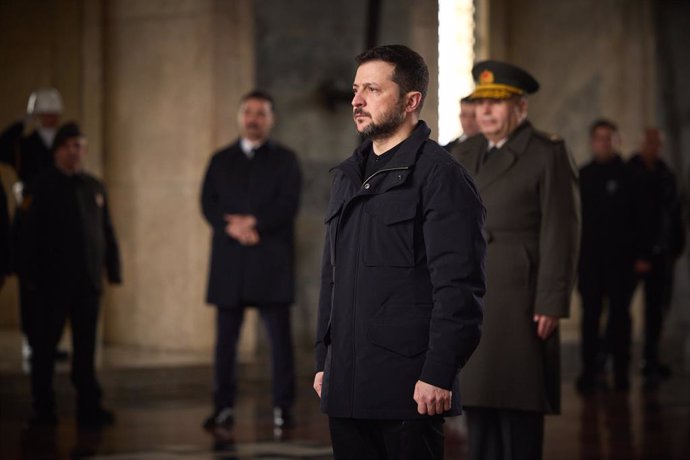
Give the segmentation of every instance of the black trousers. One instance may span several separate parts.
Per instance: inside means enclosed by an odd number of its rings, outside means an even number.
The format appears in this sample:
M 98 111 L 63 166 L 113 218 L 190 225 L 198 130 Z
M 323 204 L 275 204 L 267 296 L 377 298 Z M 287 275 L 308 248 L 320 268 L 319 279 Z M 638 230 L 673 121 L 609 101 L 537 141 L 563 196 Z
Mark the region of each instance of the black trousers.
M 95 357 L 96 339 L 99 309 L 99 295 L 94 293 L 88 294 L 75 293 L 70 295 L 51 296 L 39 295 L 32 295 L 31 302 L 29 341 L 32 347 L 31 364 L 31 386 L 34 408 L 37 413 L 52 413 L 55 409 L 55 399 L 53 384 L 56 350 L 67 320 L 71 326 L 73 352 L 72 356 L 71 379 L 77 393 L 77 407 L 79 412 L 88 412 L 100 406 L 102 392 L 95 373 Z
M 294 403 L 295 391 L 295 382 L 294 359 L 290 322 L 290 307 L 285 305 L 258 306 L 259 313 L 266 329 L 270 344 L 272 359 L 273 391 L 273 406 L 284 409 L 290 409 Z M 215 381 L 214 400 L 215 410 L 235 406 L 237 390 L 236 360 L 237 356 L 237 347 L 240 331 L 244 316 L 245 307 L 218 307 L 217 312 L 217 336 L 215 352 Z
M 440 417 L 430 417 L 425 419 L 405 420 L 371 420 L 329 417 L 329 425 L 335 460 L 442 460 L 444 456 L 444 440 L 443 427 L 444 419 Z
M 659 365 L 659 346 L 662 332 L 663 318 L 670 305 L 673 279 L 673 264 L 669 257 L 662 256 L 652 259 L 652 270 L 639 278 L 644 285 L 644 315 L 645 319 L 644 328 L 644 359 L 646 364 L 653 367 Z
M 484 408 L 469 407 L 464 408 L 468 424 L 470 460 L 541 460 L 543 455 L 544 421 L 544 414 L 539 412 L 519 411 Z
M 600 356 L 611 354 L 614 361 L 614 370 L 618 377 L 628 376 L 631 351 L 631 326 L 630 303 L 634 285 L 634 279 L 632 273 L 632 266 L 626 265 L 607 267 L 601 264 L 597 267 L 593 267 L 581 271 L 580 280 L 580 291 L 582 298 L 583 313 L 581 327 L 582 346 L 581 351 L 584 370 L 584 374 L 593 377 L 598 373 L 600 366 Z M 608 320 L 604 336 L 600 331 L 601 317 L 604 309 L 605 301 L 608 307 Z

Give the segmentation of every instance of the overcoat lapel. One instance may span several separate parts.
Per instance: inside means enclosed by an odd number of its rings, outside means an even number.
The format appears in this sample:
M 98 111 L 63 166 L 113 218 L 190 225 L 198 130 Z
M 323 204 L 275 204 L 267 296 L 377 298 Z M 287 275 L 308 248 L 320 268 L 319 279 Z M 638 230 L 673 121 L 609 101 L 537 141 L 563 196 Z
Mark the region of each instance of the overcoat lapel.
M 472 163 L 477 165 L 476 181 L 478 189 L 481 192 L 491 185 L 510 169 L 516 161 L 518 156 L 525 150 L 533 129 L 529 122 L 525 122 L 519 126 L 511 137 L 501 149 L 487 160 L 485 164 L 481 165 L 481 158 L 486 148 L 474 152 L 473 155 L 479 155 L 479 158 L 471 158 Z

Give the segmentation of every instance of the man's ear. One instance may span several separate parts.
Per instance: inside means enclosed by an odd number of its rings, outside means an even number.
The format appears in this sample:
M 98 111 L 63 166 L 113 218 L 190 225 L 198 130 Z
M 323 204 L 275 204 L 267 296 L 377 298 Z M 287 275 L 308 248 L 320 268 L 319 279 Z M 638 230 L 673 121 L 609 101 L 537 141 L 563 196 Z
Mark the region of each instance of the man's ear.
M 422 96 L 421 92 L 414 91 L 407 93 L 406 97 L 407 99 L 405 107 L 405 111 L 409 113 L 409 112 L 413 112 L 418 111 L 422 101 Z

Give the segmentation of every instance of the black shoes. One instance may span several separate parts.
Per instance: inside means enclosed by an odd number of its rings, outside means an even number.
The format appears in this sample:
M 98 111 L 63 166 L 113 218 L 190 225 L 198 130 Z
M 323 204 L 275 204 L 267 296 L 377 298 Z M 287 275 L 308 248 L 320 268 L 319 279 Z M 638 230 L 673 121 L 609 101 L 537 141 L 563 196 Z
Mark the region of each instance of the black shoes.
M 229 429 L 233 427 L 235 421 L 233 408 L 228 407 L 214 412 L 205 420 L 202 426 L 206 430 L 211 431 L 217 428 L 225 429 Z M 273 410 L 273 423 L 276 428 L 287 429 L 294 427 L 295 423 L 293 415 L 291 410 L 276 407 Z
M 100 407 L 91 408 L 87 410 L 78 410 L 77 415 L 77 424 L 83 428 L 101 428 L 115 424 L 115 416 L 113 412 L 104 408 L 99 406 Z
M 274 425 L 276 428 L 287 429 L 293 428 L 295 425 L 295 421 L 291 410 L 275 407 L 273 411 L 273 415 Z
M 672 372 L 668 365 L 660 363 L 652 364 L 654 363 L 644 363 L 641 368 L 641 373 L 643 377 L 643 388 L 647 390 L 654 390 L 658 388 L 662 381 L 671 378 Z
M 229 429 L 233 427 L 234 423 L 234 412 L 233 408 L 228 407 L 216 411 L 212 414 L 205 420 L 203 424 L 203 428 L 207 430 L 212 430 L 216 428 L 220 428 Z

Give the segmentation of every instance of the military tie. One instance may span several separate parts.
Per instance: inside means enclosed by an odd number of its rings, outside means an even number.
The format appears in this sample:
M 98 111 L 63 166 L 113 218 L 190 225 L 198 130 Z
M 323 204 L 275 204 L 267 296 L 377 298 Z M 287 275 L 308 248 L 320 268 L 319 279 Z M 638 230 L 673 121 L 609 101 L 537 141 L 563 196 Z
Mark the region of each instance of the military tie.
M 491 157 L 497 153 L 498 153 L 499 149 L 495 146 L 493 146 L 487 151 L 485 153 L 482 159 L 482 164 L 485 164 L 488 160 Z

